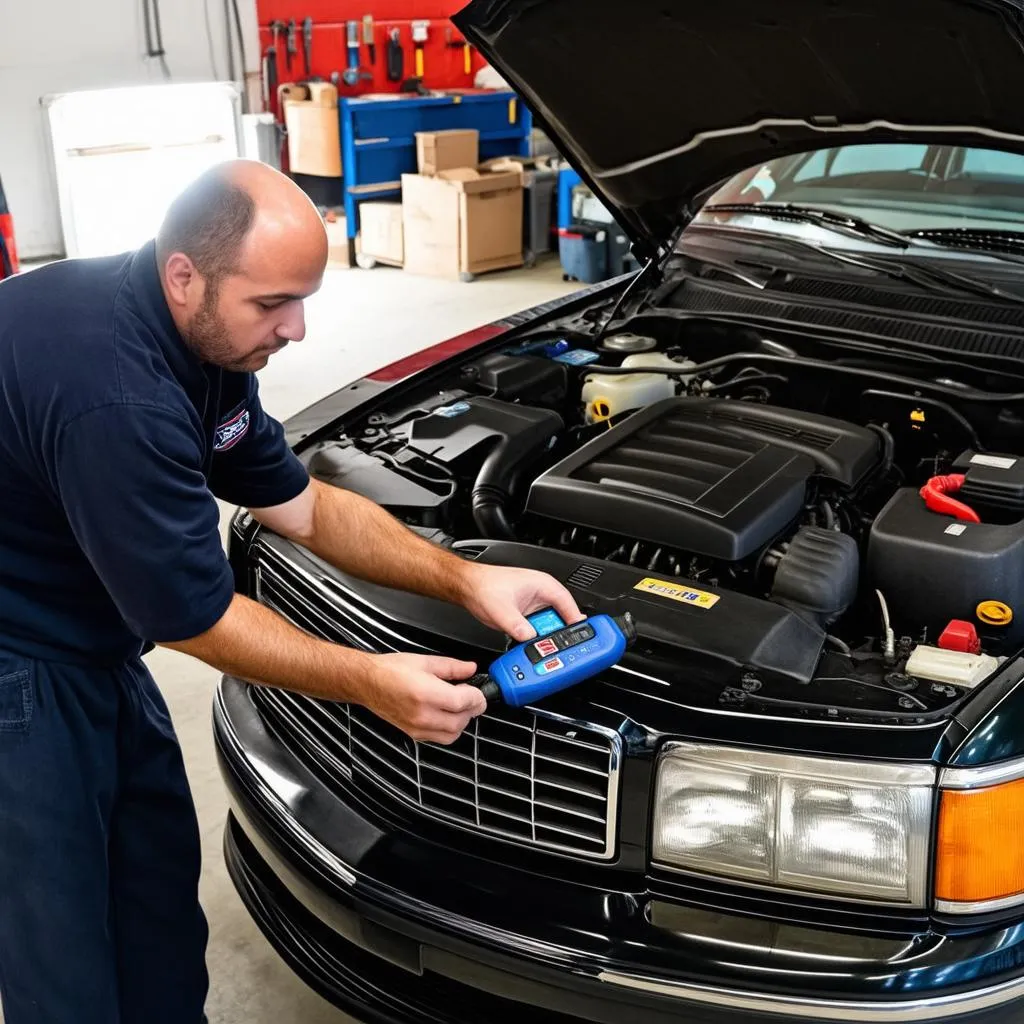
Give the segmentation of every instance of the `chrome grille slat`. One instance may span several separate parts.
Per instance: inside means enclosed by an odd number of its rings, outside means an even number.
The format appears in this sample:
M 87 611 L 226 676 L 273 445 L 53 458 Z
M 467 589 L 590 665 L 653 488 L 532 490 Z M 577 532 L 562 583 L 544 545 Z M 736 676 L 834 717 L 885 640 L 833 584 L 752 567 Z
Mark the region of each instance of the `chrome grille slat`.
M 484 736 L 479 737 L 479 740 L 489 745 L 500 747 L 522 753 L 523 747 L 518 747 L 503 741 Z
M 574 809 L 548 803 L 541 800 L 535 800 L 535 807 L 544 809 L 590 821 L 603 825 L 606 819 L 602 816 L 593 815 Z
M 600 771 L 600 770 L 577 764 L 561 759 L 551 757 L 547 755 L 539 754 L 535 754 L 536 759 L 566 767 L 600 777 L 605 777 L 606 773 Z
M 437 821 L 506 841 L 591 858 L 608 858 L 613 854 L 620 751 L 618 734 L 587 723 L 570 722 L 546 711 L 497 707 L 478 717 L 454 745 L 417 744 L 363 707 L 325 701 L 271 688 L 252 687 L 253 701 L 275 734 L 329 786 L 352 786 L 405 804 Z M 318 636 L 377 650 L 393 649 L 396 625 L 375 621 L 371 612 L 349 595 L 334 595 L 334 587 L 258 541 L 255 547 L 259 599 L 304 630 Z M 411 641 L 404 649 L 417 649 Z
M 542 729 L 538 729 L 537 733 L 539 737 L 552 740 L 571 745 L 578 748 L 592 751 L 602 755 L 607 753 L 606 748 L 593 744 L 584 742 L 577 739 L 562 736 Z

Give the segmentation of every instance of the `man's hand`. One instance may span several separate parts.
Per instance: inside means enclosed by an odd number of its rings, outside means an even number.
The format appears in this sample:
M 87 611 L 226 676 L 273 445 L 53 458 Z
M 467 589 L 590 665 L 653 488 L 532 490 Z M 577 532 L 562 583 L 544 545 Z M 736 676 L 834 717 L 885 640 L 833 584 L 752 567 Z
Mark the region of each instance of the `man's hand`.
M 363 705 L 415 739 L 450 744 L 463 732 L 471 720 L 486 709 L 486 700 L 478 688 L 460 683 L 474 674 L 475 664 L 441 657 L 401 654 L 375 655 L 323 641 L 297 629 L 275 612 L 241 595 L 236 594 L 227 612 L 211 630 L 189 640 L 160 645 L 191 655 L 226 673 L 254 683 L 278 687 L 322 699 Z
M 468 563 L 465 567 L 463 605 L 477 618 L 486 625 L 499 630 L 520 642 L 530 639 L 535 633 L 525 616 L 546 607 L 552 607 L 567 625 L 584 618 L 569 591 L 548 574 L 532 570 Z
M 486 701 L 481 691 L 474 686 L 452 683 L 470 678 L 477 668 L 474 664 L 441 657 L 406 654 L 389 654 L 375 657 L 370 677 L 370 687 L 364 702 L 369 709 L 416 740 L 449 745 L 461 735 L 472 719 L 486 710 Z

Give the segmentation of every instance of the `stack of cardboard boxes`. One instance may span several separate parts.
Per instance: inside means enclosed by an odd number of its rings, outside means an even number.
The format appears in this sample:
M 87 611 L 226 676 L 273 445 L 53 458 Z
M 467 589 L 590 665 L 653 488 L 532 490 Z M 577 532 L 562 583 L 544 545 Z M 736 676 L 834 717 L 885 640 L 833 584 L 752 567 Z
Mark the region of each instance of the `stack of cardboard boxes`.
M 342 176 L 342 169 L 338 104 L 338 90 L 333 84 L 321 82 L 301 85 L 291 84 L 282 85 L 279 89 L 280 102 L 283 109 L 288 142 L 289 169 L 293 173 L 335 178 Z
M 523 265 L 523 169 L 516 163 L 497 161 L 481 166 L 479 160 L 479 135 L 475 129 L 417 133 L 417 173 L 402 175 L 402 203 L 365 202 L 360 205 L 360 251 L 366 258 L 403 267 L 410 273 L 454 279 L 467 279 L 479 273 Z

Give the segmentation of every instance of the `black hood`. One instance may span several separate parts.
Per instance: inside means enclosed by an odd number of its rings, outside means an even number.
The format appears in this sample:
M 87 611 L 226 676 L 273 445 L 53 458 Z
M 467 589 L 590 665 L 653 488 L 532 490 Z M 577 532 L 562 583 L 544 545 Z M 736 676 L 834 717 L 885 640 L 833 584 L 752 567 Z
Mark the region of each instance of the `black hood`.
M 848 143 L 932 141 L 1024 152 L 1024 2 L 1015 0 L 587 0 L 474 0 L 453 19 L 458 26 L 524 98 L 552 139 L 638 243 L 656 251 L 692 213 L 695 198 L 729 176 L 772 158 Z

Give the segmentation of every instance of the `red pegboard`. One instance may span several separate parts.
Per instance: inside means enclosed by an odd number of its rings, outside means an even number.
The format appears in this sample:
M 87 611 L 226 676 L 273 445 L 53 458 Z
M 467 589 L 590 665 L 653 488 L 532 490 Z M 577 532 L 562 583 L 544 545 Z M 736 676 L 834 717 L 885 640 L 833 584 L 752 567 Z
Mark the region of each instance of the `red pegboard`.
M 302 28 L 305 17 L 313 18 L 310 76 L 330 81 L 333 72 L 344 73 L 348 63 L 346 27 L 348 19 L 359 22 L 360 68 L 373 76 L 355 86 L 338 85 L 339 96 L 353 96 L 373 92 L 398 92 L 400 83 L 388 81 L 386 70 L 386 51 L 390 30 L 397 27 L 404 55 L 404 78 L 415 77 L 416 59 L 411 30 L 413 20 L 429 21 L 428 38 L 424 46 L 424 85 L 432 89 L 461 89 L 473 86 L 473 77 L 485 62 L 474 49 L 470 54 L 470 73 L 466 74 L 465 55 L 461 35 L 448 18 L 464 5 L 460 0 L 420 0 L 377 0 L 370 6 L 360 6 L 350 0 L 308 0 L 300 7 L 292 0 L 256 0 L 260 29 L 261 54 L 271 43 L 270 23 L 277 19 L 287 25 L 293 18 L 296 24 L 296 51 L 289 71 L 286 61 L 284 34 L 279 35 L 277 49 L 278 84 L 305 80 Z M 371 63 L 368 48 L 363 42 L 362 21 L 367 13 L 373 16 L 377 63 Z M 277 112 L 276 97 L 272 97 L 272 109 Z

